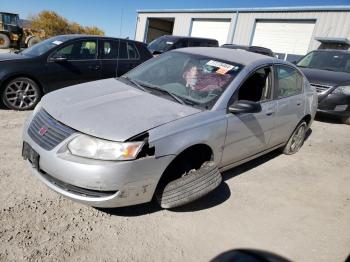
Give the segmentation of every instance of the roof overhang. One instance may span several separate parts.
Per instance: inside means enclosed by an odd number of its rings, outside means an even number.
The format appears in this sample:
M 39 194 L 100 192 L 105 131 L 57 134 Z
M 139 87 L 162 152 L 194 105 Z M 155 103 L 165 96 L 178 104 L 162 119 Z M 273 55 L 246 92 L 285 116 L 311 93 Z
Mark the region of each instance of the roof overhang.
M 251 8 L 222 8 L 216 9 L 218 8 L 209 9 L 211 8 L 205 9 L 153 9 L 137 10 L 137 13 L 229 13 L 238 12 L 242 13 L 267 12 L 313 12 L 317 11 L 321 12 L 332 11 L 350 11 L 350 5 L 335 5 L 333 6 L 305 6 L 285 7 Z

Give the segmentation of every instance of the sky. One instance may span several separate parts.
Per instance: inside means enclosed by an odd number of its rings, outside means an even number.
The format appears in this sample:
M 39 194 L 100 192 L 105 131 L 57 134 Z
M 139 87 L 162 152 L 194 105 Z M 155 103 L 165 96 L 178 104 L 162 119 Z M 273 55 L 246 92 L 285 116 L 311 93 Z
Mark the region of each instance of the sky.
M 350 5 L 350 0 L 307 0 L 231 0 L 132 0 L 34 0 L 0 0 L 0 11 L 18 13 L 23 20 L 32 15 L 36 14 L 43 10 L 47 10 L 54 11 L 71 21 L 79 23 L 86 26 L 90 26 L 94 25 L 104 30 L 106 35 L 118 37 L 128 37 L 134 40 L 135 28 L 136 24 L 137 10 L 152 9 L 180 9 L 195 8 L 199 9 L 204 8 L 233 8 L 256 7 L 272 7 L 295 6 L 313 6 L 336 5 Z

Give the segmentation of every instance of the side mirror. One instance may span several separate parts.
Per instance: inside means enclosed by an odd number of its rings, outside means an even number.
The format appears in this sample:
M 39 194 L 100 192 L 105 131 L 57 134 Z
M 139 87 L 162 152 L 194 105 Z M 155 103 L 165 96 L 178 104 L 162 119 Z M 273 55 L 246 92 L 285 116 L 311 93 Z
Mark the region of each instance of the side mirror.
M 255 102 L 246 100 L 240 100 L 229 106 L 228 112 L 235 114 L 244 113 L 257 113 L 262 111 L 262 109 L 260 103 Z
M 53 56 L 51 59 L 51 61 L 58 63 L 61 63 L 67 61 L 67 57 L 61 55 L 59 56 Z
M 295 60 L 295 61 L 290 62 L 295 65 L 296 65 L 298 61 Z
M 158 55 L 162 54 L 162 52 L 155 50 L 157 51 L 153 51 L 152 54 L 153 55 Z

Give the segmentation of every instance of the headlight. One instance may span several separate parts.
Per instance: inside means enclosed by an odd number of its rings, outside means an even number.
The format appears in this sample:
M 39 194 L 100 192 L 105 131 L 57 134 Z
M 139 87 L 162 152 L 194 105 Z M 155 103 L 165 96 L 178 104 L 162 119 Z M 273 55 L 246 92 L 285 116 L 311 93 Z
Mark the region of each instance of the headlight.
M 93 159 L 104 160 L 128 160 L 135 159 L 137 155 L 140 151 L 143 145 L 143 142 L 125 142 L 127 143 L 114 142 L 96 138 L 85 135 L 79 135 L 69 142 L 68 147 L 69 151 L 74 155 Z
M 350 95 L 350 85 L 346 86 L 340 86 L 333 90 L 332 93 L 335 94 L 339 94 Z

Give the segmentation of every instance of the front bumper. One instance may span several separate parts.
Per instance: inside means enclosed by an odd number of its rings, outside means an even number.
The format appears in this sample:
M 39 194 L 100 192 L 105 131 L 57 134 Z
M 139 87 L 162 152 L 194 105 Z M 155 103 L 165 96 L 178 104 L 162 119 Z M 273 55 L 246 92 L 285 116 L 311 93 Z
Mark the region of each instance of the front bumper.
M 165 169 L 174 158 L 176 156 L 170 155 L 157 158 L 153 156 L 138 159 L 131 161 L 104 161 L 87 159 L 74 156 L 62 149 L 76 134 L 72 135 L 53 149 L 49 151 L 44 149 L 34 142 L 28 134 L 27 130 L 29 126 L 30 118 L 26 123 L 24 129 L 23 140 L 27 143 L 40 155 L 39 162 L 39 169 L 34 169 L 30 163 L 29 164 L 32 173 L 53 190 L 72 200 L 85 204 L 97 207 L 118 207 L 138 204 L 151 201 L 158 182 Z
M 340 117 L 349 117 L 350 115 L 350 96 L 338 94 L 333 94 L 331 93 L 324 97 L 320 97 L 318 107 L 318 112 L 324 113 Z

